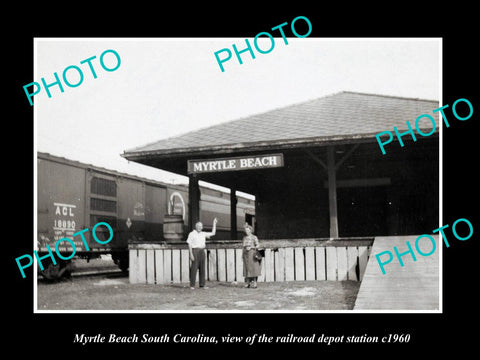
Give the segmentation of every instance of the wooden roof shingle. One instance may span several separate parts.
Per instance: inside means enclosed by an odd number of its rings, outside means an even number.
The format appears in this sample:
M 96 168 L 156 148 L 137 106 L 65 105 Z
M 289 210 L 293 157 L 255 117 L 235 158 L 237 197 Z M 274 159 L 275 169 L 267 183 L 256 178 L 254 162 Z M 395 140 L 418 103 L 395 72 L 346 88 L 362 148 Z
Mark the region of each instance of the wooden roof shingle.
M 399 130 L 407 129 L 406 120 L 414 127 L 416 118 L 423 114 L 429 114 L 435 119 L 438 133 L 438 113 L 433 114 L 432 110 L 439 107 L 438 101 L 351 92 L 346 91 L 280 108 L 189 132 L 182 135 L 160 140 L 149 144 L 125 151 L 122 156 L 128 159 L 134 159 L 140 156 L 157 154 L 162 155 L 180 153 L 187 151 L 192 152 L 197 149 L 246 147 L 257 144 L 300 143 L 313 140 L 322 141 L 333 141 L 337 139 L 345 139 L 374 138 L 377 133 L 388 130 L 392 132 L 395 125 Z M 422 120 L 419 127 L 431 131 L 432 125 L 426 120 Z

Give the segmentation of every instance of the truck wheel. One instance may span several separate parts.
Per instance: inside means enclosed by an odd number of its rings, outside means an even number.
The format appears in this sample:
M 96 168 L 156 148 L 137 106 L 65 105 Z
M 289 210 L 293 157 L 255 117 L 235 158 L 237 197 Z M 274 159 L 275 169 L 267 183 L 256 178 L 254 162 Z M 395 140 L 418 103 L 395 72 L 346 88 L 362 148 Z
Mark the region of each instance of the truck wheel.
M 55 280 L 60 278 L 60 266 L 56 265 L 53 265 L 53 263 L 51 263 L 42 271 L 41 272 L 42 276 L 49 280 Z
M 119 259 L 118 266 L 123 272 L 127 272 L 129 267 L 129 261 L 128 257 L 123 257 Z
M 120 253 L 116 253 L 112 254 L 112 260 L 113 258 L 115 264 L 124 272 L 125 272 L 128 270 L 129 266 L 129 257 L 128 252 L 122 253 L 124 252 Z
M 46 268 L 42 271 L 41 272 L 42 276 L 49 280 L 57 280 L 63 277 L 70 277 L 73 268 L 73 264 L 69 261 L 67 262 L 61 262 L 56 265 L 53 265 L 53 263 L 49 263 Z

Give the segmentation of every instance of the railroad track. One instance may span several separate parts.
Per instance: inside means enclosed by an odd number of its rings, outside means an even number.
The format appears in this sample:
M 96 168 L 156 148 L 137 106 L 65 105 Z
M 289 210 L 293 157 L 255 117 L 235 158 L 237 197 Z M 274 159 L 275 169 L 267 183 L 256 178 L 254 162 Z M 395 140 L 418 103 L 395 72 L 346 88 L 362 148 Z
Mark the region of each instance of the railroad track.
M 75 279 L 91 277 L 105 277 L 112 278 L 127 277 L 129 272 L 125 272 L 117 268 L 111 269 L 105 269 L 99 268 L 101 269 L 82 269 L 79 271 L 75 271 L 71 273 L 70 279 Z M 48 278 L 41 274 L 39 274 L 38 279 L 41 281 L 47 281 L 45 282 L 61 280 L 62 278 L 65 279 L 65 277 L 53 278 Z
M 128 276 L 128 272 L 123 272 L 122 270 L 118 269 L 101 269 L 99 270 L 84 270 L 72 273 L 72 278 L 79 277 L 89 277 L 102 276 L 107 275 L 113 277 L 117 277 Z

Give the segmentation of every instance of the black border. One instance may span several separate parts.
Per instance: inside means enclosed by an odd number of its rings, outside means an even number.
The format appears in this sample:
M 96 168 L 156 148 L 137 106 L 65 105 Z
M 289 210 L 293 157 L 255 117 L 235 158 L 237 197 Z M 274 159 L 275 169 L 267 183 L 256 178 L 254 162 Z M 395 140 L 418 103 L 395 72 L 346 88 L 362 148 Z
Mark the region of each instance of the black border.
M 317 356 L 324 353 L 339 354 L 340 350 L 353 351 L 360 355 L 376 349 L 384 356 L 402 353 L 411 355 L 428 354 L 458 346 L 464 351 L 475 344 L 475 331 L 468 328 L 469 321 L 476 312 L 475 291 L 478 216 L 473 207 L 476 198 L 475 143 L 479 109 L 478 92 L 473 91 L 479 77 L 477 65 L 474 8 L 453 4 L 448 10 L 439 4 L 437 9 L 407 3 L 385 4 L 381 7 L 360 3 L 356 5 L 339 4 L 337 9 L 322 3 L 297 9 L 290 4 L 277 3 L 264 6 L 226 3 L 211 6 L 182 4 L 183 10 L 152 3 L 127 4 L 117 3 L 106 6 L 56 7 L 38 3 L 20 11 L 12 7 L 9 11 L 14 19 L 6 32 L 8 53 L 2 58 L 7 75 L 7 107 L 12 110 L 4 123 L 4 133 L 15 140 L 5 147 L 4 160 L 5 177 L 14 180 L 3 182 L 9 199 L 3 203 L 7 210 L 2 222 L 5 231 L 7 275 L 6 313 L 13 313 L 12 331 L 7 331 L 5 342 L 9 348 L 24 352 L 26 347 L 61 357 L 71 350 L 81 354 L 106 350 L 111 354 L 128 350 L 153 351 L 160 356 L 173 356 L 167 350 L 175 350 L 179 356 L 189 356 L 183 350 L 193 350 L 207 356 L 216 353 L 227 355 L 245 351 L 255 356 L 261 350 L 280 353 L 291 346 L 301 351 L 300 356 Z M 135 314 L 33 314 L 33 275 L 27 271 L 27 279 L 20 278 L 13 258 L 18 254 L 29 253 L 33 231 L 33 108 L 28 105 L 22 86 L 33 81 L 33 37 L 40 37 L 250 37 L 300 15 L 308 17 L 313 25 L 312 37 L 443 37 L 443 104 L 451 104 L 459 98 L 468 98 L 474 106 L 474 116 L 466 122 L 452 121 L 451 127 L 443 130 L 443 224 L 451 224 L 458 218 L 468 218 L 476 230 L 472 238 L 464 242 L 453 240 L 450 248 L 443 248 L 443 300 L 444 314 Z M 163 344 L 137 346 L 116 344 L 83 346 L 73 343 L 74 334 L 83 332 L 91 334 L 115 332 L 119 334 L 146 333 L 157 334 L 181 332 L 186 335 L 203 334 L 221 336 L 227 334 L 243 336 L 258 333 L 274 336 L 292 333 L 298 336 L 324 333 L 330 335 L 382 335 L 389 332 L 411 334 L 411 341 L 407 344 L 310 345 L 306 344 L 216 345 L 193 345 Z

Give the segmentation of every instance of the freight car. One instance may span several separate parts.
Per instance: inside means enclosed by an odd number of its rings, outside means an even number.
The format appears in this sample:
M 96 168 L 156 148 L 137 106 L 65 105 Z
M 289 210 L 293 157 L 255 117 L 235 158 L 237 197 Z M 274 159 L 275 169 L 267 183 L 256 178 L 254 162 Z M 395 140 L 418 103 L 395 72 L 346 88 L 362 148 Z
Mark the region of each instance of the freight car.
M 39 255 L 47 253 L 47 244 L 53 249 L 56 241 L 62 238 L 73 238 L 76 249 L 76 257 L 89 259 L 104 254 L 111 254 L 113 261 L 124 271 L 128 271 L 128 241 L 155 242 L 177 242 L 185 240 L 188 232 L 188 186 L 169 184 L 119 172 L 59 157 L 47 153 L 37 152 L 37 247 Z M 230 240 L 230 195 L 222 191 L 203 186 L 201 190 L 200 205 L 200 219 L 205 225 L 206 230 L 211 225 L 214 217 L 219 218 L 216 239 Z M 86 228 L 90 229 L 99 222 L 107 222 L 112 227 L 114 234 L 113 239 L 107 245 L 102 245 L 92 239 L 90 232 L 84 234 L 90 251 L 86 251 L 80 236 L 72 236 L 77 232 Z M 242 224 L 254 222 L 255 200 L 238 195 L 237 210 L 237 231 L 242 232 Z M 44 264 L 43 276 L 50 279 L 69 274 L 72 268 L 70 261 L 64 261 L 55 266 Z M 106 228 L 100 227 L 95 234 L 102 240 L 110 235 Z M 59 250 L 69 254 L 73 250 L 60 247 Z

